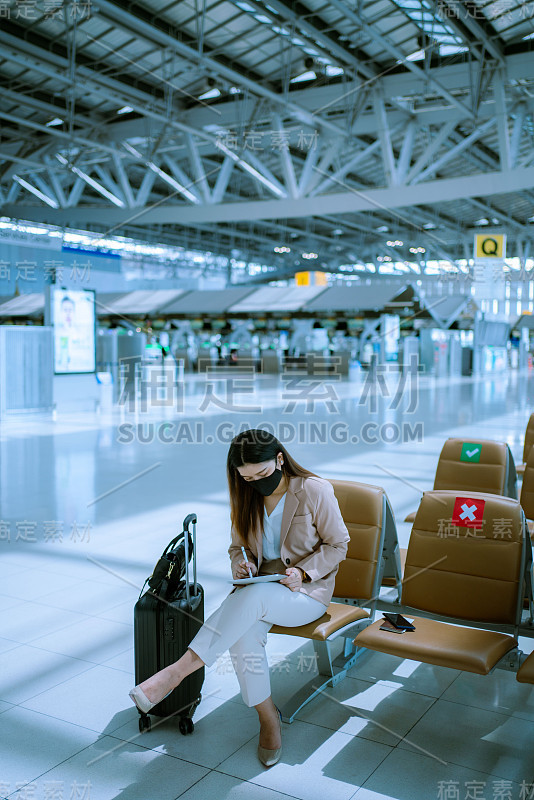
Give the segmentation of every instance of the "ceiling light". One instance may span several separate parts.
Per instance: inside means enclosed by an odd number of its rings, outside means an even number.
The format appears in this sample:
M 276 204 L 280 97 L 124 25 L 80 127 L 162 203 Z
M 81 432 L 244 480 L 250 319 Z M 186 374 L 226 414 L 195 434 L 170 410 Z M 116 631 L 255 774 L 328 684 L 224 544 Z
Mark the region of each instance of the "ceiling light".
M 343 234 L 343 229 L 337 228 L 332 231 L 332 233 L 333 235 L 338 236 Z
M 318 254 L 311 252 L 307 252 L 309 253 L 302 253 L 302 257 L 307 260 L 316 259 L 318 258 Z
M 55 117 L 47 123 L 46 122 L 46 127 L 52 127 L 56 126 L 64 124 L 62 123 L 65 121 L 58 117 Z
M 425 54 L 424 50 L 420 49 L 405 57 L 405 60 L 410 61 L 414 61 L 421 60 L 424 58 Z M 403 63 L 401 59 L 396 63 Z
M 455 45 L 440 45 L 439 52 L 441 56 L 452 55 L 467 51 L 469 49 L 465 46 Z
M 233 86 L 229 88 L 229 93 L 233 95 L 242 93 L 241 92 L 241 89 L 237 87 Z
M 294 78 L 290 79 L 290 83 L 306 82 L 307 81 L 314 80 L 318 77 L 315 72 L 311 70 L 302 73 Z
M 210 124 L 202 126 L 203 130 L 208 131 L 206 132 L 215 134 L 219 137 L 230 135 L 230 132 L 226 129 L 217 124 Z
M 424 223 L 422 227 L 426 230 L 431 230 L 436 229 L 437 226 L 434 223 L 430 222 L 426 222 L 428 223 Z
M 488 219 L 484 218 L 477 219 L 474 223 L 475 226 L 484 226 L 489 224 L 489 223 Z
M 326 68 L 325 72 L 328 77 L 332 77 L 337 76 L 344 74 L 344 72 L 343 68 L 335 66 L 329 65 L 327 65 Z
M 378 227 L 374 230 L 377 232 L 388 232 L 389 230 L 389 228 L 385 225 L 383 225 Z
M 198 96 L 198 99 L 201 100 L 213 99 L 218 97 L 222 94 L 218 88 L 214 88 L 205 92 L 201 95 Z
M 117 114 L 120 115 L 129 113 L 133 112 L 134 109 L 131 107 L 126 105 L 121 108 L 117 111 Z

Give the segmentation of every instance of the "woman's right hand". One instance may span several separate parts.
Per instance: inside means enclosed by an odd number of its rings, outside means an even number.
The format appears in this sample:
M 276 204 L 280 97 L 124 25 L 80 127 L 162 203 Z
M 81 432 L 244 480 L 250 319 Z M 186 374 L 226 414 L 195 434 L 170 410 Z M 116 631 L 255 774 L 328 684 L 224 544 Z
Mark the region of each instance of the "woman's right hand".
M 250 577 L 249 567 L 253 577 L 257 575 L 257 568 L 254 563 L 243 560 L 237 564 L 236 571 L 235 569 L 234 579 L 240 579 Z

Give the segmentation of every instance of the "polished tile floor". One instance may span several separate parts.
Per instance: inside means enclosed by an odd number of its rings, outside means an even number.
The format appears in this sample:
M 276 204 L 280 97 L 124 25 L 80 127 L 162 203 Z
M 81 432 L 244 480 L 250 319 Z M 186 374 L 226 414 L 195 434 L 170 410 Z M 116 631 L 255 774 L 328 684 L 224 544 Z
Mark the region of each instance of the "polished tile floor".
M 228 592 L 228 512 L 224 462 L 230 437 L 243 427 L 271 426 L 299 461 L 323 476 L 357 480 L 385 486 L 397 517 L 400 542 L 406 544 L 410 527 L 401 521 L 432 483 L 439 450 L 448 435 L 506 440 L 520 462 L 524 429 L 534 404 L 534 377 L 513 373 L 448 381 L 422 377 L 403 384 L 391 373 L 372 386 L 357 372 L 347 380 L 308 387 L 275 378 L 189 379 L 182 396 L 150 399 L 146 410 L 123 408 L 109 412 L 9 418 L 0 427 L 0 798 L 43 800 L 208 800 L 277 800 L 283 798 L 354 800 L 526 800 L 534 795 L 534 691 L 502 670 L 486 678 L 368 653 L 345 680 L 306 707 L 291 726 L 285 725 L 283 759 L 268 771 L 256 759 L 257 718 L 242 702 L 230 664 L 223 659 L 207 672 L 193 736 L 183 737 L 172 720 L 155 726 L 150 733 L 139 735 L 137 713 L 126 694 L 133 684 L 132 618 L 134 602 L 158 555 L 188 512 L 198 512 L 198 575 L 205 589 L 208 614 Z M 281 702 L 314 673 L 309 643 L 301 649 L 289 636 L 271 636 L 268 645 L 275 699 Z M 534 640 L 521 639 L 522 650 L 531 652 Z

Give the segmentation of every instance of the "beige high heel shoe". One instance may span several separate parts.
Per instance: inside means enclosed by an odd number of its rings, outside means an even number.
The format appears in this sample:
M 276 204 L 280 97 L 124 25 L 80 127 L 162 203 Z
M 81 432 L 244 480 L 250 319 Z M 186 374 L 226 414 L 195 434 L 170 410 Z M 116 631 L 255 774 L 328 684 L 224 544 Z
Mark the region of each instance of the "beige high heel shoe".
M 275 749 L 262 748 L 259 744 L 257 753 L 260 761 L 265 767 L 270 767 L 276 764 L 280 759 L 282 751 L 282 747 Z M 280 735 L 282 735 L 282 727 L 281 729 L 282 716 L 280 710 L 276 707 L 279 717 Z
M 130 697 L 140 711 L 146 714 L 160 702 L 170 695 L 173 690 L 169 692 L 162 698 L 156 702 L 151 702 L 139 686 L 135 686 L 129 693 Z

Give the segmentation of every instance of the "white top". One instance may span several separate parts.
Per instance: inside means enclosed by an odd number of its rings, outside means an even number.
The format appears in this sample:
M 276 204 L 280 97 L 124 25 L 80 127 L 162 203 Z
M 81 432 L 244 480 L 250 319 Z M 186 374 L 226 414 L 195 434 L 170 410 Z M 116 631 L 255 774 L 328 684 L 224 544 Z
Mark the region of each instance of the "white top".
M 266 509 L 264 511 L 264 518 L 263 522 L 264 528 L 262 543 L 263 559 L 267 561 L 280 559 L 280 542 L 282 518 L 287 492 L 276 506 L 269 516 Z

